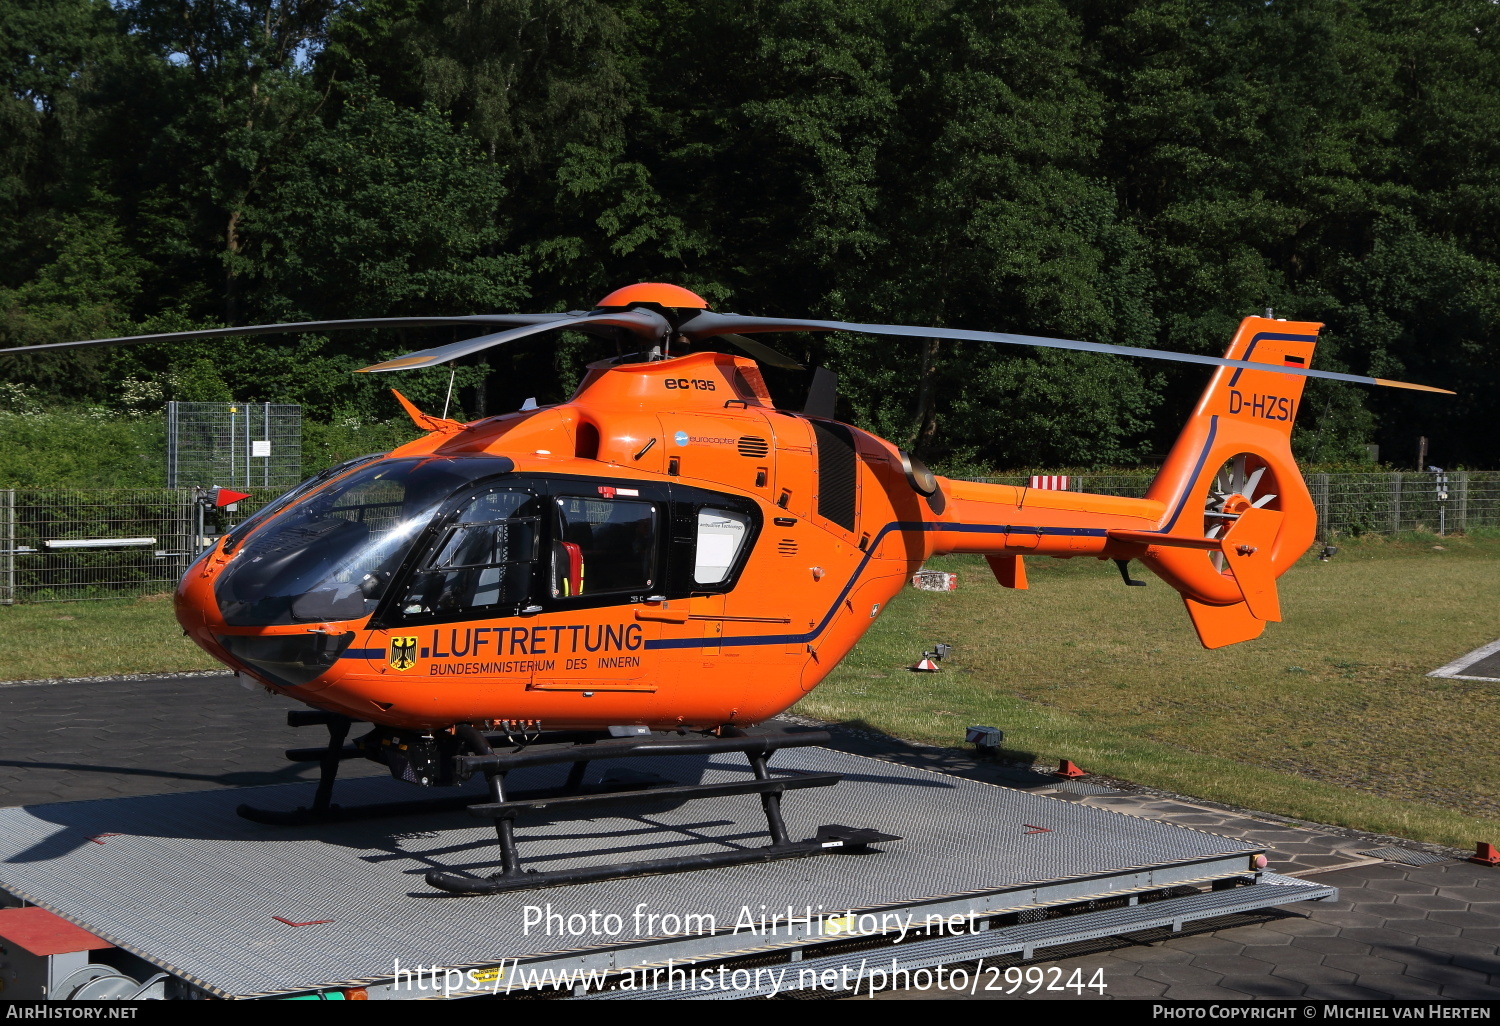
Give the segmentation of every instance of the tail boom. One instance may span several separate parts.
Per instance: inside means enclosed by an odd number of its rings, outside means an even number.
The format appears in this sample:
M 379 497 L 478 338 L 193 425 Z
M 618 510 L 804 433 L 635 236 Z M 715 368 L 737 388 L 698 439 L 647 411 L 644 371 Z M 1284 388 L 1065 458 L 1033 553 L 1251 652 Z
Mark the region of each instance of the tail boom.
M 1203 645 L 1214 648 L 1259 636 L 1266 622 L 1282 619 L 1275 580 L 1310 547 L 1316 535 L 1316 510 L 1291 453 L 1290 438 L 1304 378 L 1234 366 L 1218 369 L 1144 499 L 945 480 L 939 482 L 949 501 L 938 522 L 925 524 L 928 554 L 967 553 L 985 555 L 1004 586 L 1025 588 L 1025 574 L 1015 556 L 1036 555 L 1138 559 L 1181 594 Z M 1276 366 L 1309 366 L 1321 324 L 1248 317 L 1241 324 L 1225 357 Z

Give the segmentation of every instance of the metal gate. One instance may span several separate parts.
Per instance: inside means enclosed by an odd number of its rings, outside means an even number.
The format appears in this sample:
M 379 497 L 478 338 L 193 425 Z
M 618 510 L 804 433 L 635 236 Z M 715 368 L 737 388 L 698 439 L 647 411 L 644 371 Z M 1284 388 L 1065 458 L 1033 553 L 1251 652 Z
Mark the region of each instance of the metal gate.
M 301 481 L 301 406 L 293 404 L 249 403 L 167 403 L 167 487 L 172 488 L 223 486 L 244 490 L 255 488 L 289 489 Z

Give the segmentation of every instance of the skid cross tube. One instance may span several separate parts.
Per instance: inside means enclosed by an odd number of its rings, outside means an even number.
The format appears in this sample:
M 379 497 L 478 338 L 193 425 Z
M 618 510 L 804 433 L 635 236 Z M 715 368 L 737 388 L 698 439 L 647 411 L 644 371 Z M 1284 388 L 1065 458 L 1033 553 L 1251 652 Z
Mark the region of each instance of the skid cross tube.
M 493 819 L 501 855 L 501 871 L 486 878 L 458 871 L 435 869 L 425 875 L 430 886 L 453 893 L 486 894 L 785 859 L 864 849 L 871 843 L 900 839 L 877 831 L 830 825 L 821 826 L 813 839 L 791 842 L 779 803 L 784 791 L 838 784 L 842 776 L 836 773 L 771 776 L 766 764 L 770 754 L 781 748 L 811 746 L 829 739 L 824 732 L 762 736 L 625 740 L 504 754 L 493 754 L 487 739 L 471 726 L 455 730 L 478 755 L 455 757 L 455 768 L 460 779 L 480 771 L 487 776 L 491 801 L 469 806 L 470 814 Z M 523 870 L 515 837 L 515 819 L 521 812 L 540 808 L 596 806 L 662 799 L 680 801 L 751 793 L 761 795 L 770 845 L 661 859 L 545 871 Z M 625 792 L 545 796 L 506 795 L 504 777 L 515 768 L 573 762 L 568 784 L 578 786 L 584 759 L 713 754 L 743 752 L 750 762 L 753 779 L 709 784 L 670 785 Z
M 464 783 L 477 773 L 486 776 L 486 795 L 466 793 L 435 798 L 344 807 L 331 801 L 340 762 L 354 758 L 375 758 L 368 742 L 345 743 L 352 726 L 362 721 L 330 712 L 300 710 L 287 713 L 290 727 L 325 725 L 330 736 L 325 747 L 286 750 L 289 761 L 318 763 L 319 777 L 312 804 L 289 811 L 238 806 L 239 816 L 269 825 L 307 825 L 468 809 L 472 815 L 493 819 L 502 870 L 489 878 L 436 868 L 427 874 L 429 885 L 454 893 L 488 893 L 734 865 L 863 849 L 874 842 L 900 839 L 875 831 L 824 824 L 810 840 L 792 842 L 782 814 L 781 795 L 787 791 L 838 784 L 841 775 L 786 772 L 773 776 L 767 766 L 770 755 L 781 748 L 814 746 L 830 740 L 826 732 L 750 736 L 735 728 L 725 728 L 722 736 L 613 738 L 590 732 L 554 731 L 528 736 L 515 752 L 496 752 L 494 746 L 517 743 L 511 735 L 486 733 L 467 723 L 455 726 L 452 733 L 470 754 L 451 757 L 452 779 Z M 532 809 L 592 807 L 626 804 L 647 798 L 677 802 L 744 794 L 759 794 L 770 840 L 769 845 L 647 861 L 546 871 L 523 870 L 515 835 L 516 816 Z M 740 752 L 749 760 L 752 779 L 708 784 L 683 784 L 605 780 L 586 787 L 583 779 L 591 762 L 655 756 L 701 756 Z M 571 764 L 564 785 L 543 790 L 507 792 L 504 779 L 512 769 Z

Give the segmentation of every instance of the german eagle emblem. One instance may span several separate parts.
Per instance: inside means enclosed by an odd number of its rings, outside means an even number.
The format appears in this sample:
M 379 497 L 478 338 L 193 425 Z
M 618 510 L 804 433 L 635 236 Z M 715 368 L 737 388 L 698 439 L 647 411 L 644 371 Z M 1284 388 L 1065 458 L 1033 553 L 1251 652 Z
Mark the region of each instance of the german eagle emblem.
M 389 666 L 398 671 L 410 670 L 416 663 L 418 638 L 413 636 L 392 638 L 389 654 Z

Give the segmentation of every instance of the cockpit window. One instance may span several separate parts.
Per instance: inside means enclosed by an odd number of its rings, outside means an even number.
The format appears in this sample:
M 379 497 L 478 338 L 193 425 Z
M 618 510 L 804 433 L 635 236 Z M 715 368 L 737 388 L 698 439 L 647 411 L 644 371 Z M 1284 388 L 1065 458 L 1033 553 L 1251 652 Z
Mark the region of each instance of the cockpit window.
M 440 521 L 440 531 L 425 562 L 413 573 L 397 611 L 402 618 L 459 617 L 476 613 L 508 615 L 529 602 L 541 528 L 543 500 L 521 487 L 495 486 L 462 499 L 454 512 Z
M 555 498 L 556 519 L 552 559 L 552 597 L 560 599 L 614 592 L 639 591 L 655 587 L 657 507 L 651 502 L 564 496 Z
M 468 483 L 510 472 L 511 461 L 495 457 L 382 460 L 358 469 L 328 486 L 290 504 L 280 516 L 248 536 L 215 587 L 224 622 L 238 627 L 359 619 L 372 613 L 412 545 L 446 499 Z
M 297 499 L 327 482 L 361 465 L 380 458 L 386 454 L 376 453 L 356 458 L 326 469 L 299 484 L 287 492 L 268 503 L 258 511 L 235 527 L 224 545 L 224 554 L 231 554 L 248 534 L 266 520 L 278 513 Z

